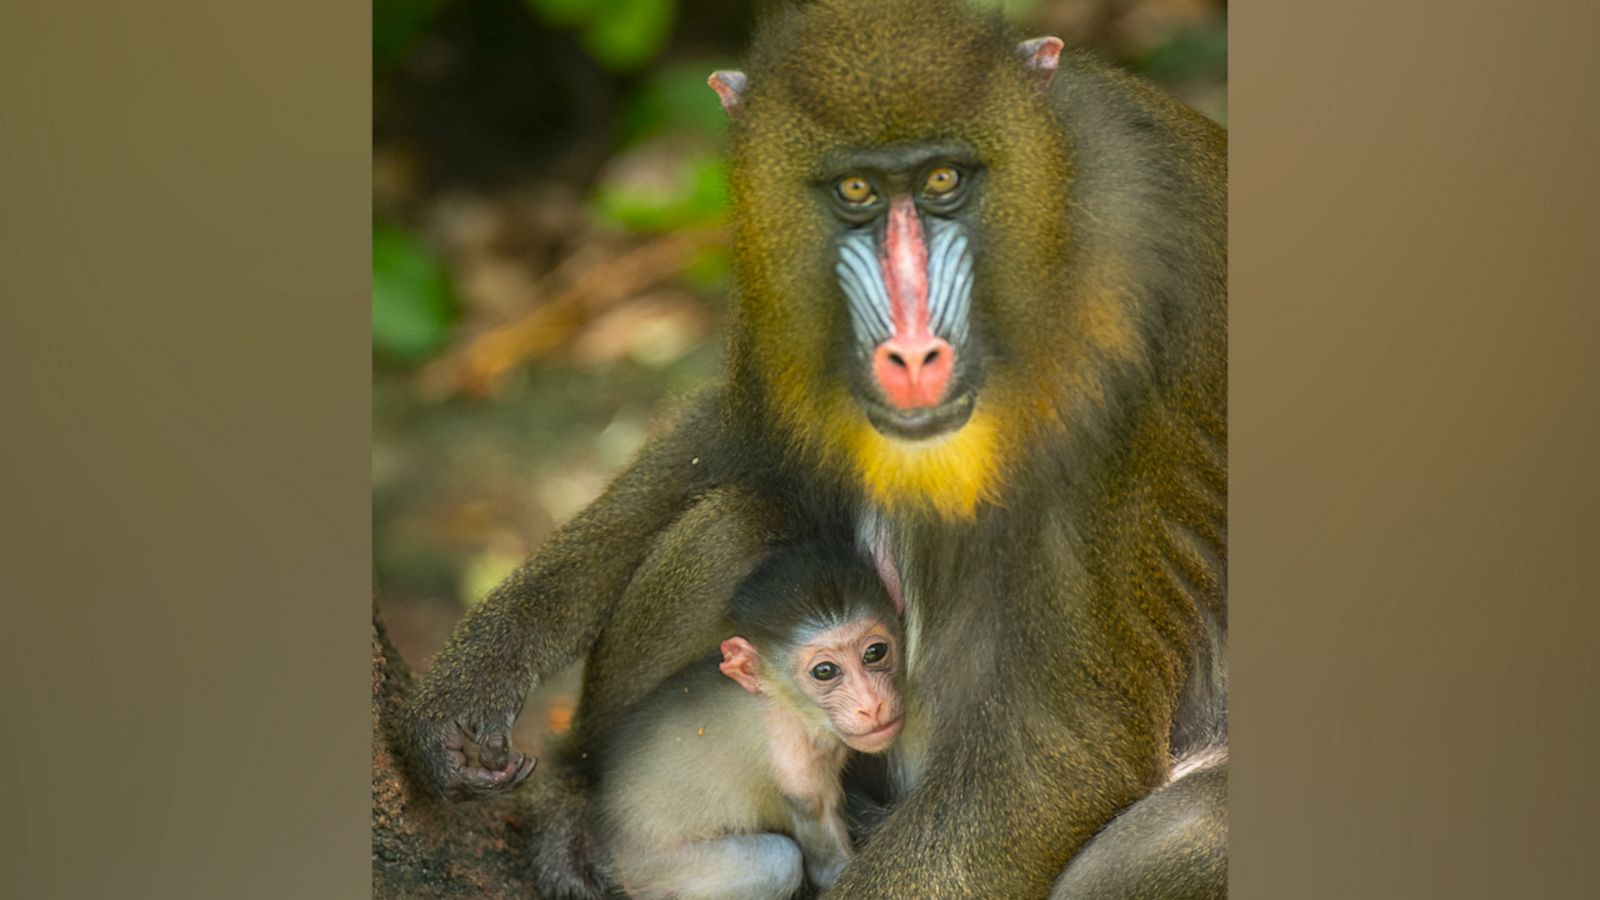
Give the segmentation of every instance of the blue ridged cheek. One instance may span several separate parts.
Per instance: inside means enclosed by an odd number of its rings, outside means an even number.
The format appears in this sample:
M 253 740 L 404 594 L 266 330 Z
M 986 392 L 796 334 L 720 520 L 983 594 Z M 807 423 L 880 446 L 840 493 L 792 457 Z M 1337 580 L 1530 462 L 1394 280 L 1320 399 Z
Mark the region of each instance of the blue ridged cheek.
M 835 267 L 849 310 L 854 334 L 859 347 L 868 351 L 892 336 L 888 294 L 874 251 L 874 237 L 870 231 L 857 231 L 849 234 L 839 245 L 839 259 Z
M 934 218 L 929 220 L 929 258 L 927 274 L 930 331 L 958 346 L 968 338 L 974 260 L 963 226 L 950 220 Z M 867 230 L 851 232 L 839 243 L 839 257 L 835 268 L 850 314 L 854 336 L 860 348 L 867 352 L 892 336 L 889 296 L 877 257 L 874 234 Z

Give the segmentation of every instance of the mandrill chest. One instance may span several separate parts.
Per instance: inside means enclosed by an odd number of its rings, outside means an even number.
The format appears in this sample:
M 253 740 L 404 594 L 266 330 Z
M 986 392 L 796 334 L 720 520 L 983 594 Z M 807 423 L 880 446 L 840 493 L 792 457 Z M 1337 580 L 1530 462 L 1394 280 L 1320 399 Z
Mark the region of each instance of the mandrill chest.
M 983 528 L 950 532 L 900 523 L 878 510 L 861 517 L 858 533 L 862 550 L 871 553 L 890 595 L 903 609 L 906 723 L 890 754 L 890 770 L 897 792 L 917 786 L 937 735 L 961 729 L 971 713 L 993 697 L 997 648 L 1011 645 L 1004 632 L 1021 611 L 1010 602 L 1010 581 L 991 562 L 995 555 Z
M 927 679 L 940 680 L 940 671 L 951 668 L 957 681 L 965 679 L 963 674 L 993 657 L 984 642 L 1002 638 L 1005 627 L 1024 611 L 1021 592 L 1027 590 L 1013 577 L 1019 570 L 1016 560 L 1047 558 L 1035 546 L 1035 535 L 997 526 L 994 515 L 981 514 L 971 523 L 903 519 L 875 506 L 857 518 L 857 544 L 861 552 L 873 559 L 880 577 L 901 614 L 905 633 L 905 674 L 914 683 Z

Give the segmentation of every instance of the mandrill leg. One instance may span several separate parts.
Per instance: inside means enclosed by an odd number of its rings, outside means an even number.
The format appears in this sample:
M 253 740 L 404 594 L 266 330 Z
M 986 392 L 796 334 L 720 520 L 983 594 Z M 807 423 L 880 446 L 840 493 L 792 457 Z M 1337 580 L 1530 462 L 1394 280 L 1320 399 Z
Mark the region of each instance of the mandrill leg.
M 1227 897 L 1227 769 L 1226 764 L 1192 773 L 1161 788 L 1124 811 L 1080 850 L 1059 878 L 1051 894 L 1051 900 L 1208 900 Z

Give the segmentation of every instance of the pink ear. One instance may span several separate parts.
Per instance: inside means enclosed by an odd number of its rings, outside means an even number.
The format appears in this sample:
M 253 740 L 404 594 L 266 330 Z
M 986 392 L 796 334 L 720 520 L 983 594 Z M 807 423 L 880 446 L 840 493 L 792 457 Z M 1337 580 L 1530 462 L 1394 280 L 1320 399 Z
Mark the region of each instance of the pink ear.
M 1060 54 L 1064 45 L 1061 39 L 1050 35 L 1021 42 L 1017 47 L 1017 51 L 1023 58 L 1027 67 L 1039 75 L 1042 87 L 1049 83 L 1058 67 Z
M 748 692 L 754 694 L 761 693 L 758 678 L 760 666 L 758 653 L 750 643 L 741 637 L 736 636 L 727 639 L 720 644 L 723 659 L 719 667 L 721 672 L 733 680 Z
M 725 112 L 730 116 L 736 115 L 742 107 L 742 97 L 749 81 L 743 72 L 736 70 L 720 70 L 712 73 L 708 79 L 708 84 L 718 95 Z

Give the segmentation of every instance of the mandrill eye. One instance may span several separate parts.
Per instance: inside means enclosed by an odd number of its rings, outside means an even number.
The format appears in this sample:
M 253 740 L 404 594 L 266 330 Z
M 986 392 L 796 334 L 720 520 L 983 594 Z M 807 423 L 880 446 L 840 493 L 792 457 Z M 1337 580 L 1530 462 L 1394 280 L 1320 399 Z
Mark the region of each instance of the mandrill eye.
M 810 671 L 811 676 L 818 681 L 829 681 L 837 677 L 840 673 L 840 669 L 836 664 L 829 662 L 824 662 L 816 665 Z
M 889 649 L 886 643 L 878 642 L 869 646 L 865 651 L 862 658 L 864 663 L 870 664 L 878 662 L 885 658 Z
M 836 186 L 836 191 L 839 198 L 847 204 L 858 206 L 866 205 L 877 199 L 871 183 L 861 176 L 847 176 L 839 181 Z
M 960 184 L 960 173 L 952 166 L 940 166 L 929 172 L 924 183 L 924 192 L 931 197 L 946 197 L 953 193 Z

